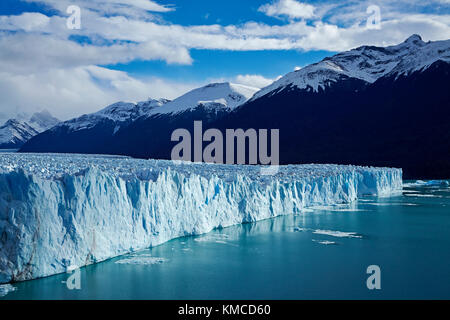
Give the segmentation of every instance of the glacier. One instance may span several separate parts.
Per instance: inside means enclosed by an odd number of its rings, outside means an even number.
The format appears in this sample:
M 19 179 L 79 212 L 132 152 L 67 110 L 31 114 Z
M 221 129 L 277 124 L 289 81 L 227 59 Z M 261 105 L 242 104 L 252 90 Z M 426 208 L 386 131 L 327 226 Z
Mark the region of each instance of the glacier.
M 271 218 L 281 215 L 302 213 L 307 207 L 350 203 L 367 194 L 384 196 L 402 191 L 402 169 L 330 165 L 283 165 L 275 176 L 260 175 L 260 166 L 223 165 L 155 160 L 140 160 L 127 157 L 65 154 L 28 154 L 6 153 L 0 155 L 0 284 L 28 280 L 66 272 L 67 268 L 75 266 L 81 267 L 158 245 L 178 237 L 205 234 L 214 229 Z

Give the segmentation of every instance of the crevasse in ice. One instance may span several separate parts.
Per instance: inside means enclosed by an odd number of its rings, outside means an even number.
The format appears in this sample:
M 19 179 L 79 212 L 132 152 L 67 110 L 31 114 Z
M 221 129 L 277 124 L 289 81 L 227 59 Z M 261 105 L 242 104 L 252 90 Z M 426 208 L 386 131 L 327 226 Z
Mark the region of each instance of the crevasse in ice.
M 297 214 L 309 206 L 348 203 L 365 194 L 389 195 L 402 189 L 402 171 L 398 169 L 327 165 L 298 165 L 282 166 L 276 176 L 262 176 L 259 167 L 185 163 L 157 160 L 139 160 L 122 157 L 104 156 L 37 154 L 1 154 L 0 159 L 0 283 L 32 279 L 65 272 L 68 266 L 83 266 L 160 244 L 177 237 L 202 234 L 218 228 L 290 214 Z

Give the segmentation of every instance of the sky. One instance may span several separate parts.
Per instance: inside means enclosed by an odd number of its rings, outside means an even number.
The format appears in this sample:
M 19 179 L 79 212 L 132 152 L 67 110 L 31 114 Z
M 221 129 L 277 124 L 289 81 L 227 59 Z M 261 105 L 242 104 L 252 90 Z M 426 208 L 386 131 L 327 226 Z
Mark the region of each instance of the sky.
M 116 0 L 1 0 L 0 8 L 0 119 L 10 118 L 19 113 L 31 113 L 45 109 L 63 120 L 97 111 L 110 104 L 119 101 L 137 102 L 152 98 L 175 98 L 190 90 L 212 82 L 232 82 L 260 88 L 265 87 L 282 75 L 320 60 L 328 56 L 363 45 L 387 46 L 400 43 L 413 34 L 420 34 L 425 41 L 450 39 L 450 0 L 372 0 L 368 1 L 316 0 Z

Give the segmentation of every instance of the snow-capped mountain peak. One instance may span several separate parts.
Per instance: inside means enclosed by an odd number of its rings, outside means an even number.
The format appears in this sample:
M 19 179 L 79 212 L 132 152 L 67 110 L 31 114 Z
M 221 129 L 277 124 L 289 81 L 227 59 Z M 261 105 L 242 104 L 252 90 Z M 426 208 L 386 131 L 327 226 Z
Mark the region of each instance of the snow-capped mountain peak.
M 19 114 L 14 118 L 7 121 L 0 127 L 0 148 L 12 148 L 10 149 L 18 148 L 31 138 L 38 134 L 51 128 L 59 123 L 60 121 L 52 116 L 48 111 L 44 110 L 45 111 L 34 113 L 33 115 L 29 116 L 23 113 Z
M 406 39 L 404 43 L 407 44 L 412 44 L 422 46 L 426 44 L 422 39 L 420 35 L 416 34 L 414 34 L 407 39 Z
M 97 117 L 103 117 L 108 118 L 114 121 L 122 122 L 130 119 L 134 119 L 148 113 L 152 110 L 160 107 L 169 102 L 171 100 L 163 99 L 149 99 L 149 100 L 141 102 L 136 103 L 120 102 L 115 103 L 91 115 Z
M 83 115 L 80 117 L 66 121 L 61 123 L 60 126 L 67 126 L 72 131 L 87 129 L 94 127 L 100 122 L 104 120 L 109 120 L 118 124 L 116 130 L 119 128 L 121 123 L 133 121 L 142 116 L 150 114 L 152 111 L 161 107 L 170 101 L 166 99 L 149 99 L 146 101 L 136 103 L 126 102 L 118 102 L 108 106 L 95 113 Z
M 178 113 L 195 108 L 201 105 L 206 107 L 234 109 L 249 100 L 259 89 L 243 85 L 224 82 L 226 83 L 213 83 L 200 88 L 195 89 L 168 103 L 161 108 L 152 111 L 151 114 L 161 114 Z
M 324 89 L 333 83 L 342 79 L 351 78 L 362 80 L 369 83 L 373 83 L 380 78 L 387 75 L 397 75 L 408 74 L 412 72 L 425 69 L 435 62 L 439 60 L 450 62 L 450 40 L 444 41 L 428 42 L 424 42 L 419 35 L 413 35 L 398 45 L 386 47 L 364 46 L 326 58 L 319 62 L 290 73 L 280 79 L 256 94 L 253 99 L 261 97 L 267 94 L 279 92 L 291 86 L 303 89 L 318 91 L 319 88 Z
M 60 120 L 52 116 L 47 110 L 43 110 L 43 111 L 35 113 L 31 116 L 28 122 L 34 128 L 39 132 L 43 132 L 43 131 L 47 130 L 56 125 L 60 122 Z

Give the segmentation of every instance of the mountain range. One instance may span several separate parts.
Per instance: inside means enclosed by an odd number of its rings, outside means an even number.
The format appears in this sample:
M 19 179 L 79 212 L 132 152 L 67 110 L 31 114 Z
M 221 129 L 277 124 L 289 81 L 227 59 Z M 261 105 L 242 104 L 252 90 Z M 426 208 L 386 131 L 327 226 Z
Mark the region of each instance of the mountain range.
M 31 138 L 48 129 L 54 126 L 60 122 L 57 118 L 53 117 L 48 111 L 44 110 L 44 111 L 35 113 L 30 116 L 26 114 L 20 114 L 16 117 L 8 120 L 0 127 L 0 149 L 18 149 Z
M 20 150 L 24 152 L 94 153 L 127 155 L 140 158 L 170 158 L 170 151 L 167 144 L 173 131 L 178 128 L 186 128 L 191 127 L 194 120 L 200 120 L 207 124 L 219 119 L 228 114 L 251 98 L 259 89 L 242 85 L 226 83 L 214 83 L 191 91 L 173 101 L 165 100 L 151 100 L 135 104 L 120 102 L 107 107 L 99 112 L 63 122 L 31 140 Z
M 328 163 L 399 167 L 404 169 L 405 178 L 450 178 L 450 41 L 424 42 L 419 35 L 413 35 L 401 44 L 387 47 L 364 46 L 326 58 L 321 61 L 288 74 L 262 90 L 228 83 L 213 84 L 194 90 L 173 101 L 160 100 L 134 104 L 118 103 L 94 114 L 63 122 L 29 140 L 22 148 L 21 152 L 49 152 L 118 154 L 142 158 L 169 159 L 174 143 L 170 139 L 173 131 L 179 127 L 193 131 L 194 120 L 203 121 L 204 128 L 217 128 L 223 131 L 228 128 L 280 129 L 280 160 L 282 164 L 301 163 Z

